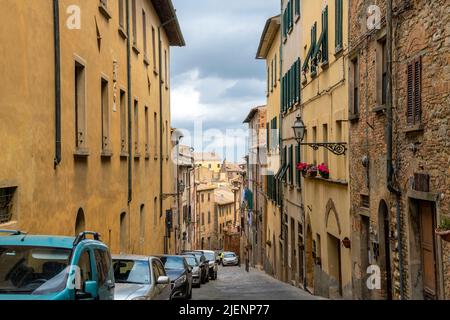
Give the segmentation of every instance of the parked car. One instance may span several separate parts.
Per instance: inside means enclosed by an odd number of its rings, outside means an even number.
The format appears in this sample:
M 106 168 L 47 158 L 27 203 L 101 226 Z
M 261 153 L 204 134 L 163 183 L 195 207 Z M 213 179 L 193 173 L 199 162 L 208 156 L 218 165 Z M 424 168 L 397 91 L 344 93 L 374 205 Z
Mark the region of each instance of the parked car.
M 215 251 L 209 250 L 197 250 L 204 254 L 208 262 L 209 268 L 208 276 L 213 280 L 217 280 L 218 265 L 220 260 L 219 259 Z
M 222 266 L 227 266 L 232 265 L 230 266 L 235 266 L 239 264 L 239 259 L 237 255 L 233 252 L 224 252 L 222 264 L 224 265 Z
M 40 235 L 29 235 L 20 231 L 0 230 L 0 234 L 6 234 L 6 236 L 0 236 L 0 300 L 113 300 L 115 284 L 111 258 L 108 247 L 101 241 L 98 233 L 86 231 L 81 233 L 76 237 L 71 237 Z M 92 235 L 93 239 L 86 238 L 87 235 Z
M 169 278 L 160 259 L 154 257 L 131 255 L 115 255 L 113 258 L 113 268 L 116 285 L 115 292 L 115 300 L 169 300 L 171 293 L 171 286 Z
M 186 255 L 182 255 L 186 260 L 188 264 L 192 267 L 192 285 L 199 288 L 201 285 L 201 273 L 202 271 L 200 267 L 200 264 L 195 255 L 191 255 L 187 254 Z
M 209 265 L 207 262 L 206 258 L 202 252 L 196 251 L 183 251 L 183 255 L 193 255 L 196 257 L 200 264 L 201 274 L 201 284 L 205 284 L 205 283 L 209 282 L 209 278 L 208 274 L 209 270 Z
M 163 264 L 165 269 L 171 280 L 172 288 L 171 299 L 192 299 L 192 269 L 183 256 L 167 255 L 159 256 L 159 257 Z

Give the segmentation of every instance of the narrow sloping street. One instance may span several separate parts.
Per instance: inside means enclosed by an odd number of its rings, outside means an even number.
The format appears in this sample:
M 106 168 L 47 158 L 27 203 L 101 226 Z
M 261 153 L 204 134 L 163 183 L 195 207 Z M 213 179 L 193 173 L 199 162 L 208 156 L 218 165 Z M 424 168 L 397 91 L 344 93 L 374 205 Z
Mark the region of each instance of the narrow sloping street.
M 193 300 L 285 300 L 316 300 L 321 298 L 313 296 L 302 290 L 277 280 L 261 271 L 251 268 L 247 274 L 244 266 L 240 267 L 220 267 L 218 274 L 218 279 L 203 285 L 199 288 L 193 290 Z

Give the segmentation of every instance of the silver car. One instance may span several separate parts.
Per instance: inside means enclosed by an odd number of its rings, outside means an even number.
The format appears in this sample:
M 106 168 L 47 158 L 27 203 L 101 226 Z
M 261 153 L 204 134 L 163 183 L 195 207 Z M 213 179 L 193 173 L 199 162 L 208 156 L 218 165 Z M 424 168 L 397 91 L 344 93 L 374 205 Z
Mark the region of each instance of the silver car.
M 112 257 L 115 280 L 116 285 L 114 299 L 117 300 L 169 300 L 171 292 L 170 280 L 160 259 L 153 257 L 133 255 L 116 255 Z
M 232 252 L 224 252 L 222 262 L 223 266 L 227 266 L 230 265 L 235 266 L 239 264 L 239 260 L 236 254 Z

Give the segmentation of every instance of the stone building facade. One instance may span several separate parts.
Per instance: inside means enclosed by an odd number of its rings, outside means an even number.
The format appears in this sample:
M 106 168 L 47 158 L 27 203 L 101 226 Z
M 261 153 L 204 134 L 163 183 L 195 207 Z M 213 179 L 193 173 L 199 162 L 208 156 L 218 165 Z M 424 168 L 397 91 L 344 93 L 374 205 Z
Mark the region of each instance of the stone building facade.
M 25 1 L 7 0 L 2 2 L 1 18 L 4 27 L 0 29 L 1 51 L 0 71 L 3 76 L 0 100 L 0 135 L 4 149 L 0 171 L 0 201 L 7 201 L 10 210 L 1 213 L 0 228 L 16 228 L 39 234 L 73 235 L 85 229 L 98 231 L 113 253 L 119 252 L 149 254 L 171 250 L 165 234 L 166 211 L 171 209 L 172 200 L 162 195 L 173 192 L 173 165 L 170 159 L 171 144 L 170 131 L 170 46 L 183 46 L 184 42 L 171 1 L 138 0 L 134 1 Z M 159 27 L 170 18 L 171 22 Z
M 392 20 L 388 20 L 386 1 L 350 1 L 349 45 L 349 74 L 350 164 L 352 232 L 352 259 L 354 283 L 354 298 L 361 299 L 450 299 L 450 245 L 433 232 L 442 219 L 450 215 L 450 182 L 449 178 L 450 140 L 449 120 L 450 116 L 450 29 L 450 3 L 446 1 L 394 1 L 392 7 Z M 366 284 L 368 275 L 366 271 L 370 265 L 379 267 L 381 272 L 381 289 L 369 290 Z M 388 85 L 390 65 L 392 69 L 392 104 L 390 104 Z M 378 5 L 380 15 L 378 20 L 376 12 L 369 10 L 369 5 Z M 388 38 L 388 26 L 392 23 L 392 37 Z M 392 59 L 389 55 L 389 41 L 392 45 Z M 392 105 L 392 122 L 388 115 Z M 392 140 L 392 153 L 388 146 Z

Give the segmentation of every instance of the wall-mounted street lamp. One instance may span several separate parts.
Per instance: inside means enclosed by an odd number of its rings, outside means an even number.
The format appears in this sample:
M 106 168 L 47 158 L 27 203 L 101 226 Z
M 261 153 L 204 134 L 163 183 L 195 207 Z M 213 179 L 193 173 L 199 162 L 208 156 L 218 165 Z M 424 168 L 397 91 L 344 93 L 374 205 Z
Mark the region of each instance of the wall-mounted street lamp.
M 345 155 L 347 148 L 346 146 L 348 144 L 344 142 L 326 142 L 318 143 L 320 142 L 307 143 L 303 143 L 306 127 L 303 121 L 299 115 L 298 115 L 294 124 L 292 128 L 294 130 L 294 134 L 295 138 L 299 145 L 306 145 L 311 147 L 315 150 L 317 150 L 321 147 L 325 148 L 337 155 Z

